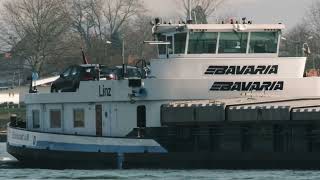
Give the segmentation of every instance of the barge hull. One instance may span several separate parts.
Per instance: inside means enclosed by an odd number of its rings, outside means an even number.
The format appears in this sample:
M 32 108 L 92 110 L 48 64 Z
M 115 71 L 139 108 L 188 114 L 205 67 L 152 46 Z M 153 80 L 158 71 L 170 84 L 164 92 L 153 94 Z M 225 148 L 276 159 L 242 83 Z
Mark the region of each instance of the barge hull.
M 7 151 L 17 159 L 21 163 L 20 165 L 30 168 L 30 167 L 39 168 L 53 168 L 57 169 L 74 168 L 83 168 L 88 169 L 95 168 L 93 169 L 100 168 L 117 168 L 117 153 L 103 153 L 83 152 L 63 151 L 59 151 L 29 148 L 25 147 L 13 146 L 7 143 Z
M 241 152 L 237 153 L 217 152 L 174 152 L 166 154 L 160 153 L 127 153 L 123 154 L 123 164 L 121 168 L 169 168 L 182 169 L 203 168 L 240 169 L 320 169 L 320 153 L 316 152 L 298 153 L 267 153 Z M 20 161 L 22 166 L 31 167 L 64 169 L 65 168 L 84 168 L 88 169 L 107 168 L 119 168 L 119 156 L 115 153 L 99 153 L 56 151 L 48 150 L 37 150 L 29 148 L 12 146 L 8 144 L 7 146 L 8 152 L 14 156 Z

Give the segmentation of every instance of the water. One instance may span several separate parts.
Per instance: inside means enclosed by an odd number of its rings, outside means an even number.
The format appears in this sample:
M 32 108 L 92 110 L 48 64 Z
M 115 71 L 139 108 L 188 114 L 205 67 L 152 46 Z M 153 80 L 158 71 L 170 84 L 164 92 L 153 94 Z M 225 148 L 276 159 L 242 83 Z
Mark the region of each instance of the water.
M 213 170 L 147 170 L 143 169 L 127 170 L 62 170 L 40 169 L 32 169 L 20 168 L 14 158 L 6 152 L 5 143 L 0 143 L 0 179 L 47 179 L 45 180 L 54 179 L 92 179 L 96 180 L 101 179 L 113 179 L 144 180 L 154 179 L 183 180 L 194 179 L 207 180 L 268 180 L 320 180 L 320 171 L 307 171 L 285 170 Z

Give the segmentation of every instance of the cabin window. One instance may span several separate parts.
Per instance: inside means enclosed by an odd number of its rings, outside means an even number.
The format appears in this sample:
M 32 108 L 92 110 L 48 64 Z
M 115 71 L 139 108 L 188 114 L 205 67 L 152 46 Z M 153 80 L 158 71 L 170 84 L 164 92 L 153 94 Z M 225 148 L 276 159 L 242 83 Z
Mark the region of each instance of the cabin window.
M 158 48 L 159 54 L 166 54 L 166 45 L 158 45 Z M 158 41 L 161 41 L 166 42 L 166 36 L 164 35 L 158 35 L 157 38 Z
M 175 55 L 176 54 L 183 54 L 185 53 L 185 49 L 186 41 L 187 33 L 177 33 L 179 34 L 175 34 L 174 37 Z
M 85 116 L 84 109 L 74 109 L 73 112 L 73 117 L 74 127 L 76 128 L 80 128 L 85 127 Z
M 168 54 L 173 54 L 173 36 L 167 36 L 167 42 L 171 42 L 169 43 L 171 44 L 167 45 L 168 49 L 167 52 L 168 50 Z
M 250 42 L 250 46 L 249 53 L 277 53 L 278 41 L 278 32 L 252 32 L 251 35 Z
M 61 111 L 59 110 L 50 110 L 50 128 L 61 128 Z
M 248 37 L 248 33 L 240 32 L 222 32 L 224 33 L 220 33 L 219 48 L 219 53 L 246 53 Z
M 188 54 L 200 54 L 204 53 L 204 54 L 208 53 L 212 53 L 211 54 L 216 52 L 217 41 L 218 33 L 208 32 L 191 32 L 189 38 L 189 47 Z
M 35 129 L 40 128 L 40 111 L 38 110 L 32 110 L 32 116 L 33 128 Z

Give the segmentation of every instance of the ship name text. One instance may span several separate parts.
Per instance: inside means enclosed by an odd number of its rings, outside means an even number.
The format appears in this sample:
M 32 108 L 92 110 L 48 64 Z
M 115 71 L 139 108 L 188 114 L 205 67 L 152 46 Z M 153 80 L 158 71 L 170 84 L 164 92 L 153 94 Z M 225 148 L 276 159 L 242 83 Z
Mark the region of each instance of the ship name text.
M 99 97 L 105 97 L 106 96 L 111 97 L 111 88 L 107 88 L 103 85 L 99 85 Z
M 210 91 L 280 91 L 284 89 L 284 82 L 282 81 L 267 81 L 263 82 L 214 82 L 210 89 Z
M 209 66 L 204 74 L 207 75 L 266 75 L 277 74 L 278 72 L 278 65 L 260 65 L 258 66 L 251 65 L 247 66 Z

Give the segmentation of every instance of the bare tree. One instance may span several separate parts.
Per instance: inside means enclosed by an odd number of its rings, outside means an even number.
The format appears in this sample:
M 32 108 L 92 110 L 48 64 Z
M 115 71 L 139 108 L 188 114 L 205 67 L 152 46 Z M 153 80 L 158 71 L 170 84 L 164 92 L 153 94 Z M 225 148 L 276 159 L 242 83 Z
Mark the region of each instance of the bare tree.
M 152 40 L 153 38 L 151 29 L 150 20 L 153 18 L 144 14 L 139 14 L 137 19 L 130 25 L 130 28 L 123 28 L 126 29 L 126 34 L 125 41 L 127 45 L 126 46 L 126 50 L 128 54 L 134 55 L 135 56 L 131 58 L 141 59 L 143 59 L 147 60 L 156 56 L 156 46 L 150 45 L 144 43 L 145 40 Z
M 317 36 L 320 37 L 320 2 L 318 1 L 314 1 L 311 6 L 310 6 L 306 15 L 307 15 L 307 18 L 305 18 L 305 22 L 307 22 L 309 26 L 311 31 Z
M 112 35 L 118 32 L 124 23 L 125 23 L 132 17 L 136 15 L 143 10 L 143 6 L 140 0 L 106 0 L 106 4 L 105 2 L 106 7 L 104 12 L 104 16 L 105 16 L 110 27 L 109 32 L 110 30 L 110 35 Z
M 122 44 L 120 39 L 122 35 L 120 35 L 124 32 L 120 30 L 128 21 L 139 13 L 143 8 L 140 0 L 73 0 L 71 8 L 73 24 L 74 30 L 79 33 L 82 39 L 89 54 L 93 61 L 101 63 L 106 61 L 106 56 L 111 56 L 116 49 L 121 49 Z M 105 42 L 112 41 L 112 47 Z M 109 63 L 110 59 L 106 62 Z M 109 49 L 108 54 L 107 49 Z
M 320 66 L 320 48 L 319 50 L 320 42 L 319 44 L 320 38 L 320 2 L 315 0 L 314 0 L 308 10 L 304 19 L 302 23 L 300 23 L 300 26 L 305 26 L 300 28 L 305 29 L 305 30 L 304 34 L 299 36 L 305 37 L 309 37 L 304 41 L 309 45 L 311 52 L 311 56 L 308 57 L 307 68 L 311 68 L 310 67 L 314 68 L 319 68 Z
M 192 11 L 201 9 L 201 14 L 203 14 L 203 19 L 207 19 L 216 12 L 217 8 L 226 0 L 190 0 L 191 2 L 190 10 Z M 176 0 L 178 3 L 183 9 L 185 17 L 189 17 L 189 0 Z M 191 15 L 194 16 L 194 14 Z M 195 12 L 197 11 L 193 11 Z
M 6 35 L 6 42 L 11 45 L 14 57 L 15 56 L 26 61 L 33 71 L 40 73 L 42 73 L 43 66 L 49 59 L 53 59 L 57 54 L 61 54 L 66 48 L 63 35 L 69 30 L 69 15 L 65 5 L 65 0 L 12 0 L 4 2 L 4 10 L 2 13 L 4 18 L 4 22 L 7 28 Z

